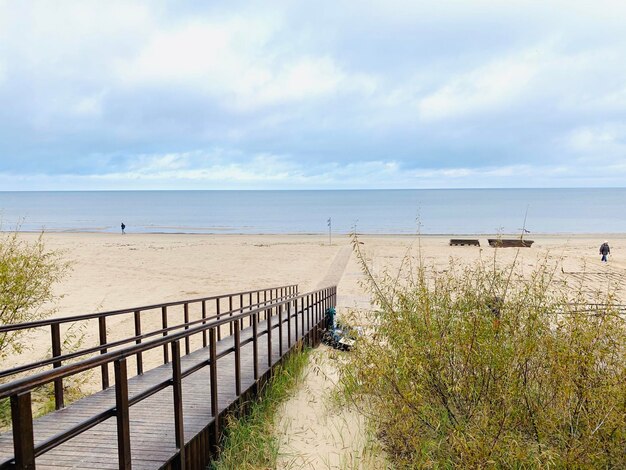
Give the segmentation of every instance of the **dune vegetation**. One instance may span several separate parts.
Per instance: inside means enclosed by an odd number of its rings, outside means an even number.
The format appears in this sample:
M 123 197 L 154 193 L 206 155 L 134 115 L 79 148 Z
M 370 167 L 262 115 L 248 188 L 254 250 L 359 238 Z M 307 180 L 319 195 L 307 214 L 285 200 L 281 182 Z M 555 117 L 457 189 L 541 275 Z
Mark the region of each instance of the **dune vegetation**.
M 518 264 L 502 265 L 494 258 L 469 265 L 427 266 L 420 257 L 404 259 L 402 271 L 374 278 L 356 240 L 354 247 L 361 261 L 376 308 L 367 318 L 368 330 L 359 338 L 342 371 L 342 394 L 368 414 L 389 459 L 399 468 L 626 468 L 626 322 L 610 292 L 596 295 L 597 307 L 589 308 L 589 293 L 583 285 L 571 286 L 558 277 L 559 266 L 542 259 L 529 271 Z

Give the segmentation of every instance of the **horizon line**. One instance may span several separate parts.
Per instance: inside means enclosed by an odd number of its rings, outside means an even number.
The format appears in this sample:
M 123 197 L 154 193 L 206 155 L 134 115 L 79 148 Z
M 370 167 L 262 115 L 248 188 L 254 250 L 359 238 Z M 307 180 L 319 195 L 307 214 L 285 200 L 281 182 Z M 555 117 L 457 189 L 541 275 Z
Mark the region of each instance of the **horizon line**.
M 53 192 L 159 192 L 163 191 L 174 192 L 189 192 L 218 191 L 227 192 L 231 191 L 252 192 L 272 192 L 307 191 L 311 192 L 320 191 L 420 191 L 459 190 L 459 191 L 468 190 L 560 190 L 583 189 L 626 189 L 626 186 L 563 186 L 553 187 L 549 186 L 531 187 L 523 187 L 448 187 L 426 188 L 318 188 L 296 189 L 290 188 L 280 189 L 266 189 L 232 188 L 226 189 L 222 188 L 218 189 L 211 188 L 203 189 L 175 189 L 171 188 L 161 189 L 40 189 L 24 189 L 0 190 L 0 193 L 30 193 Z

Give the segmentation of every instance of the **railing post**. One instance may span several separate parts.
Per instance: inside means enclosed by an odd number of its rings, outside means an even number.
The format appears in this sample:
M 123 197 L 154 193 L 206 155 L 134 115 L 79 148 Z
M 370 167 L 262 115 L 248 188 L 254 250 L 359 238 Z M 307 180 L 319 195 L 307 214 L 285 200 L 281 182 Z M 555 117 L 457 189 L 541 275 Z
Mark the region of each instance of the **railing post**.
M 291 300 L 289 300 L 286 305 L 287 307 L 287 349 L 289 350 L 291 347 Z
M 61 350 L 60 327 L 59 323 L 53 323 L 51 326 L 52 357 L 58 357 L 62 355 Z M 63 379 L 59 378 L 54 380 L 55 409 L 58 410 L 64 407 L 64 402 Z M 62 363 L 60 360 L 53 363 L 53 368 L 61 367 Z
M 319 310 L 317 314 L 317 326 L 319 331 L 318 335 L 319 337 L 319 341 L 322 341 L 322 336 L 324 329 L 324 322 L 323 324 L 324 316 L 324 292 L 323 290 L 320 294 Z
M 216 300 L 216 319 L 219 320 L 220 320 L 221 308 L 220 304 L 220 300 L 219 296 Z M 217 339 L 220 340 L 221 340 L 221 325 L 217 330 Z
M 312 346 L 313 340 L 312 338 L 313 334 L 313 294 L 310 294 L 306 297 L 308 297 L 307 301 L 308 307 L 307 319 L 308 323 L 308 343 L 311 347 Z
M 141 322 L 140 311 L 135 311 L 134 314 L 135 336 L 141 336 Z M 138 376 L 143 374 L 143 369 L 142 352 L 138 352 L 136 355 L 136 360 L 137 372 Z M 141 344 L 142 341 L 139 337 L 136 341 L 136 344 Z
M 314 294 L 311 294 L 311 314 L 310 312 L 311 318 L 311 342 L 312 346 L 316 346 L 316 293 L 312 293 Z
M 301 299 L 301 338 L 304 343 L 305 331 L 305 309 L 304 305 L 305 301 L 304 295 Z
M 130 425 L 129 420 L 129 406 L 126 357 L 115 361 L 114 365 L 115 377 L 116 407 L 117 430 L 118 450 L 118 460 L 120 469 L 131 469 Z
M 270 308 L 269 315 L 266 320 L 267 334 L 267 345 L 268 363 L 268 367 L 271 368 L 272 366 L 272 311 Z
M 167 311 L 167 307 L 163 305 L 162 310 L 162 329 L 166 329 L 168 325 Z M 164 344 L 163 347 L 164 360 L 164 364 L 168 363 L 169 361 L 169 354 L 167 344 Z M 163 333 L 163 337 L 167 336 L 167 332 L 165 330 Z
M 312 346 L 315 346 L 317 343 L 317 292 L 312 294 L 311 320 L 312 326 L 311 338 Z
M 15 468 L 19 470 L 35 470 L 35 460 L 31 395 L 30 391 L 13 395 L 10 397 L 11 409 L 13 438 L 13 442 L 15 458 Z
M 243 304 L 243 294 L 240 294 L 239 299 L 239 312 L 242 313 L 243 313 L 244 309 Z M 242 330 L 244 327 L 244 320 L 242 317 L 240 320 L 240 326 Z
M 106 317 L 102 316 L 98 318 L 99 324 L 99 340 L 101 346 L 107 343 Z M 108 364 L 101 364 L 101 368 L 102 388 L 103 390 L 109 387 L 109 375 Z M 103 348 L 100 350 L 100 354 L 104 354 L 107 353 L 107 348 Z
M 311 340 L 313 347 L 316 343 L 315 344 L 316 337 L 316 323 L 315 319 L 316 315 L 316 294 L 314 293 L 312 294 L 311 295 L 311 307 L 310 311 L 311 323 Z
M 241 360 L 240 337 L 240 332 L 239 323 L 235 320 L 234 329 L 234 342 L 235 364 L 235 381 L 236 395 L 238 398 L 241 394 Z
M 218 402 L 217 371 L 217 360 L 216 345 L 217 341 L 215 328 L 211 328 L 209 331 L 210 352 L 210 381 L 211 403 L 211 412 L 213 417 L 216 417 L 218 412 Z
M 327 288 L 326 290 L 325 288 L 324 299 L 323 312 L 323 316 L 325 319 L 326 311 L 328 309 L 329 301 L 329 291 L 331 291 Z
M 293 302 L 293 306 L 294 312 L 293 311 L 294 328 L 296 335 L 296 336 L 293 341 L 295 343 L 299 342 L 298 341 L 298 298 L 296 297 Z
M 232 317 L 233 315 L 233 300 L 232 296 L 233 295 L 229 296 L 229 316 Z M 229 330 L 231 337 L 233 333 L 233 322 L 230 322 L 229 325 Z
M 310 346 L 310 319 L 309 314 L 310 308 L 309 310 L 310 302 L 310 296 L 308 293 L 305 297 L 306 301 L 306 307 L 303 311 L 303 316 L 305 316 L 306 320 L 306 344 Z
M 278 321 L 279 321 L 278 325 L 279 337 L 279 352 L 281 359 L 283 355 L 283 329 L 282 308 L 282 304 L 277 306 L 278 312 Z
M 315 301 L 315 344 L 316 346 L 319 342 L 319 335 L 320 337 L 319 325 L 320 317 L 319 319 L 320 306 L 321 298 L 321 294 L 318 290 L 315 295 L 316 300 Z
M 252 316 L 253 345 L 253 360 L 254 380 L 257 381 L 259 377 L 258 360 L 258 316 L 257 318 L 258 313 L 254 313 Z
M 181 361 L 180 340 L 171 342 L 172 356 L 172 378 L 173 394 L 174 416 L 175 440 L 176 446 L 179 450 L 180 460 L 180 468 L 185 469 L 185 451 L 184 428 L 183 406 L 182 389 L 182 378 Z
M 185 325 L 184 329 L 187 330 L 189 329 L 189 312 L 188 303 L 184 303 L 184 321 Z M 190 337 L 186 335 L 185 340 L 185 351 L 186 355 L 189 355 L 190 351 Z
M 206 329 L 202 331 L 203 344 L 203 348 L 207 348 L 207 334 Z M 205 319 L 207 314 L 206 307 L 206 302 L 204 299 L 202 302 L 202 318 Z M 201 324 L 206 325 L 206 321 Z

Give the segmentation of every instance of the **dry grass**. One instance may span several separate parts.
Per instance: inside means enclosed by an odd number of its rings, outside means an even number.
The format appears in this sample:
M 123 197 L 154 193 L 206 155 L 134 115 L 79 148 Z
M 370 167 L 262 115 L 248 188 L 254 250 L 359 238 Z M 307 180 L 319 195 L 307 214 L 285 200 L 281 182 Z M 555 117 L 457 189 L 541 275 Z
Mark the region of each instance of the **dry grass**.
M 249 408 L 249 412 L 243 418 L 230 418 L 227 425 L 225 442 L 219 459 L 209 467 L 215 470 L 248 469 L 275 469 L 279 450 L 278 439 L 274 432 L 274 417 L 279 405 L 292 393 L 294 387 L 298 384 L 308 360 L 310 350 L 305 349 L 292 352 L 284 363 L 276 368 L 273 376 L 262 392 L 258 400 L 252 403 Z

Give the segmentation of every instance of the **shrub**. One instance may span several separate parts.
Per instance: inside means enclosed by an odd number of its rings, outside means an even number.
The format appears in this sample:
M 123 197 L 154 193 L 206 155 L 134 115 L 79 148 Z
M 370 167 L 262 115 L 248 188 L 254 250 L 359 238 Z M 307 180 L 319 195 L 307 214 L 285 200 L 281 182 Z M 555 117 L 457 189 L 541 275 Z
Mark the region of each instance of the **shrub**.
M 518 265 L 500 266 L 495 262 L 460 266 L 452 261 L 442 273 L 419 262 L 401 276 L 383 275 L 381 279 L 373 278 L 355 240 L 355 248 L 365 271 L 377 310 L 371 313 L 369 333 L 360 337 L 342 372 L 343 392 L 368 410 L 390 459 L 401 468 L 538 468 L 626 468 L 626 322 L 607 297 L 602 308 L 589 313 L 580 303 L 583 295 L 555 281 L 556 268 L 544 258 L 532 272 L 524 274 Z
M 28 242 L 18 236 L 16 232 L 0 234 L 0 324 L 4 325 L 8 324 L 32 321 L 47 317 L 51 312 L 43 307 L 55 298 L 52 287 L 66 272 L 67 264 L 61 261 L 59 252 L 46 251 L 41 234 L 34 242 Z M 23 340 L 24 331 L 0 333 L 0 360 L 4 359 L 8 354 L 22 351 L 24 347 Z

